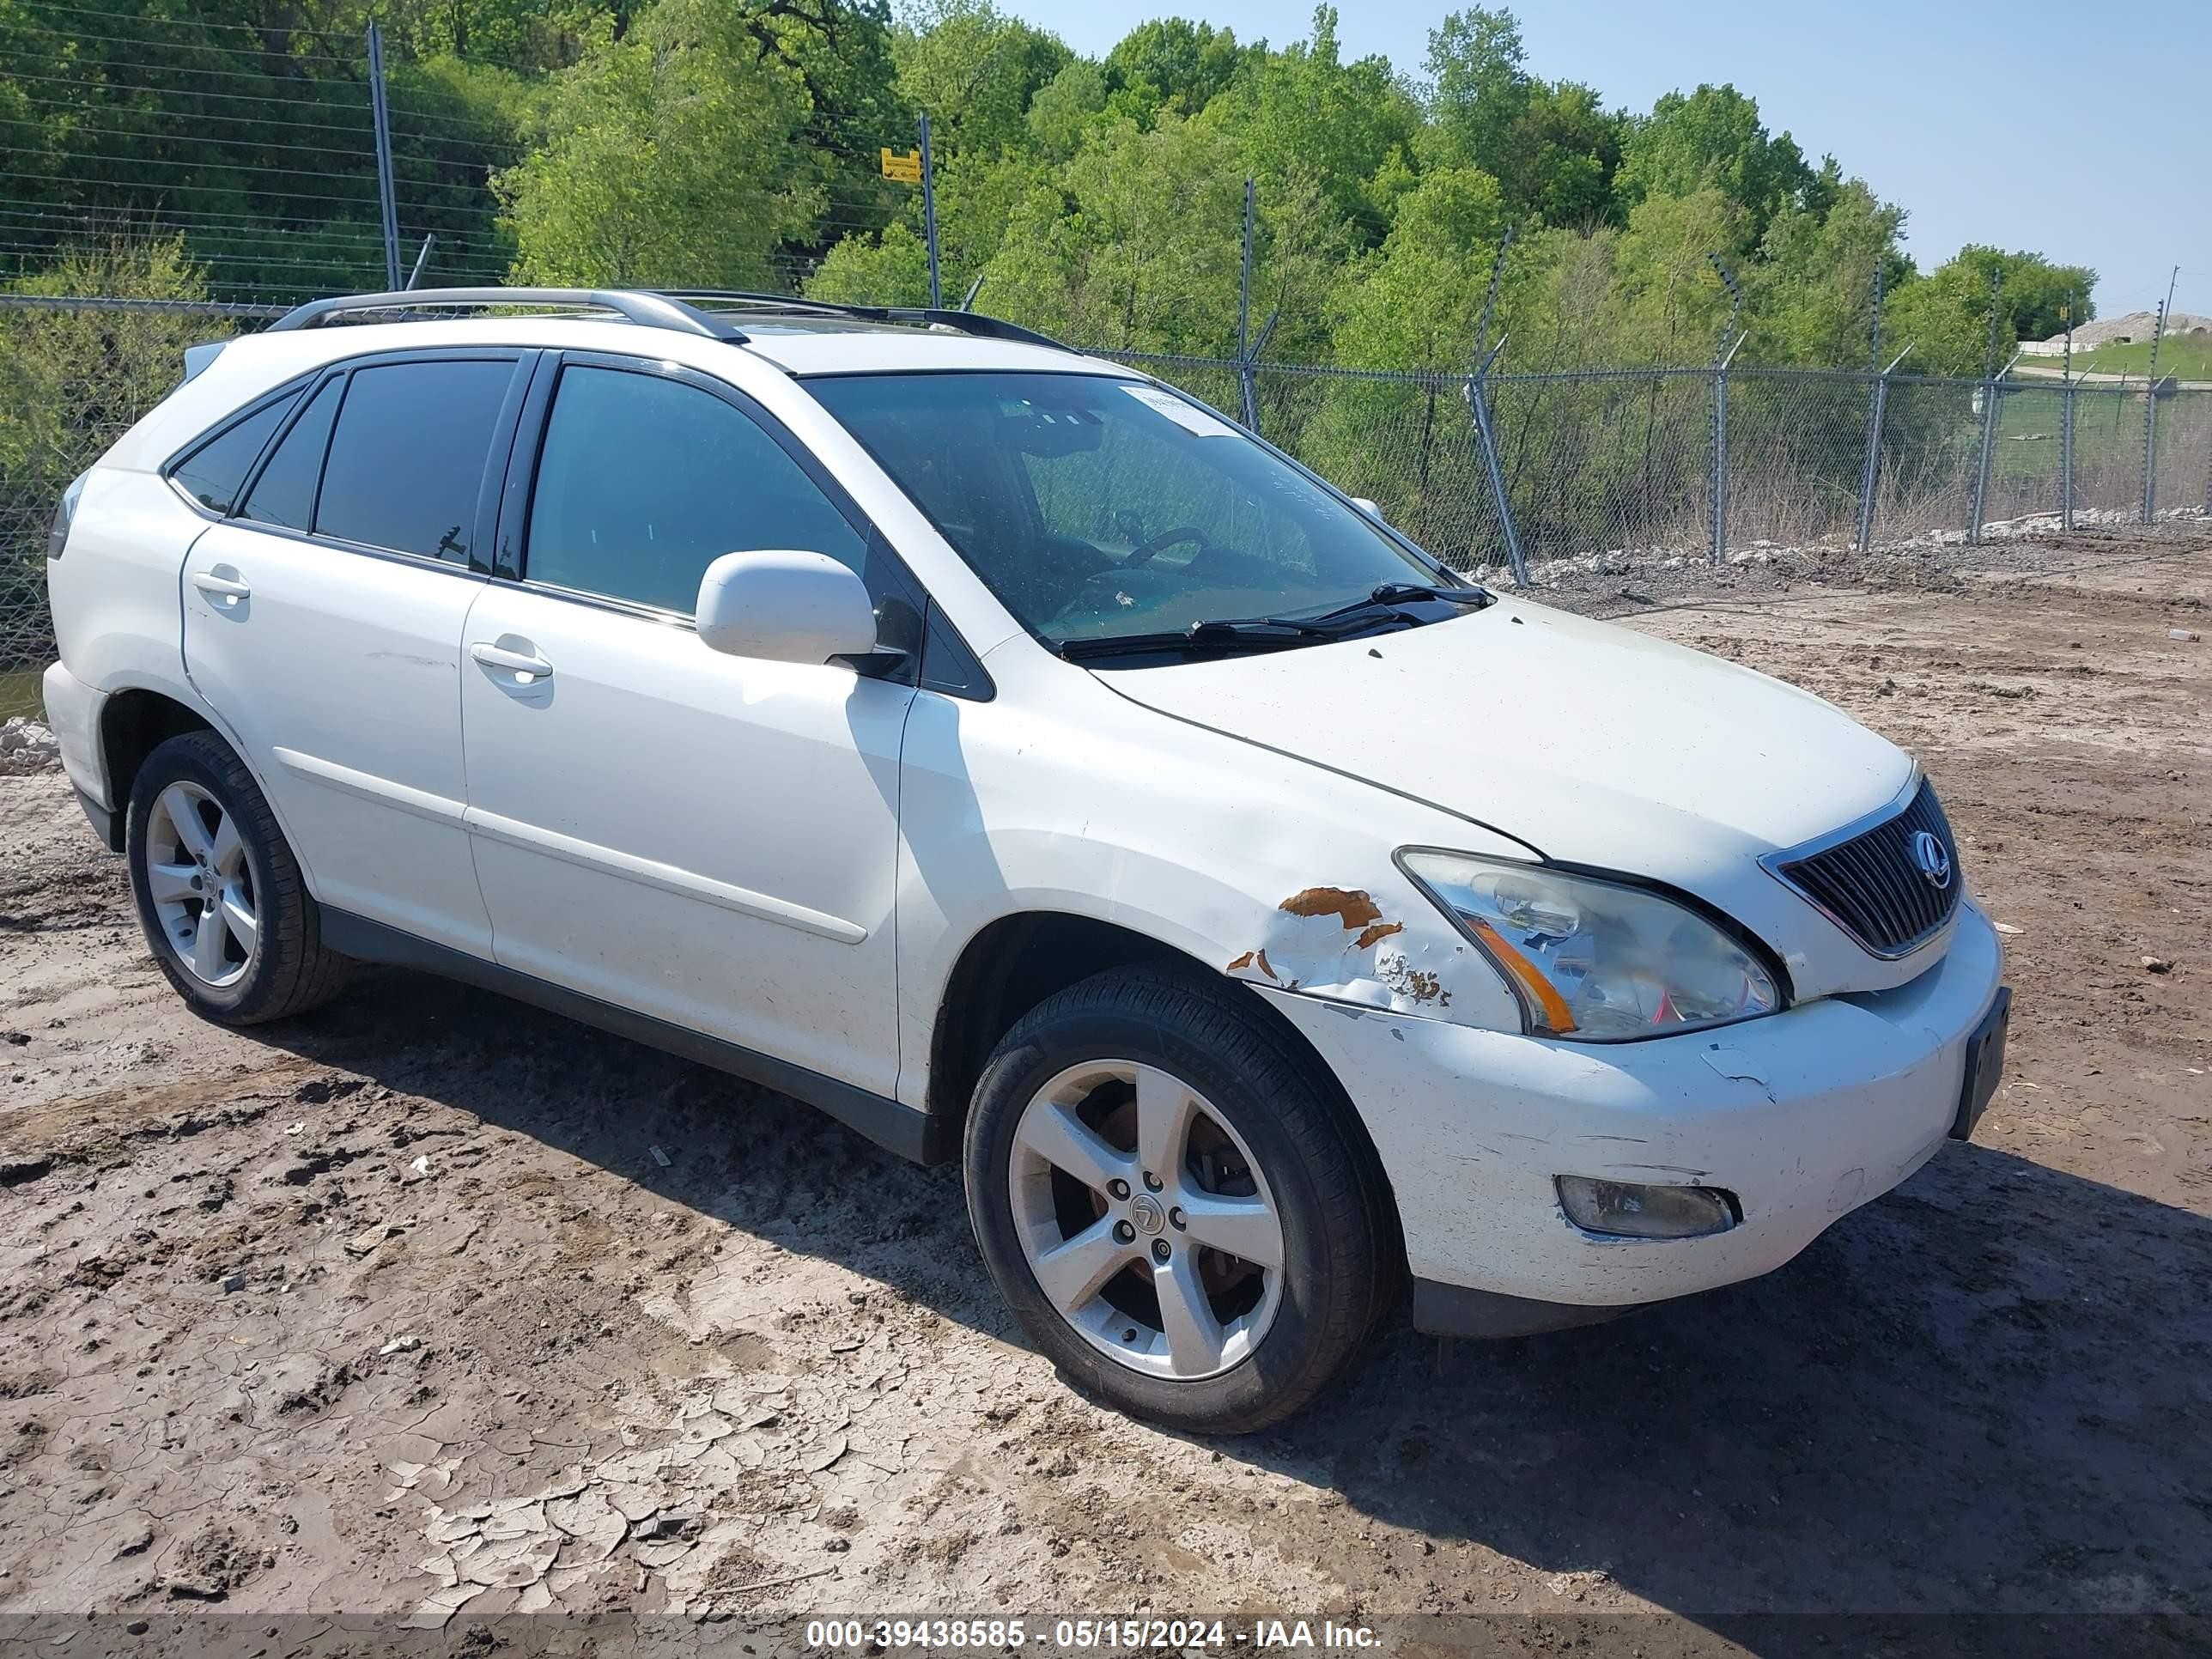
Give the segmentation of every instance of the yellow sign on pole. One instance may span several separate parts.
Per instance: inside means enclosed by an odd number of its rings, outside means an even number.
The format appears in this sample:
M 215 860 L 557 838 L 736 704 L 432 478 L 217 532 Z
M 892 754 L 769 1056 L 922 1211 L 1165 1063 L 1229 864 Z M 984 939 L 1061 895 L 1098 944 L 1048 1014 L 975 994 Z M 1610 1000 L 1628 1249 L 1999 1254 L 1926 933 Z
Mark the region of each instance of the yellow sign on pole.
M 885 147 L 881 149 L 881 169 L 884 177 L 895 181 L 914 184 L 921 182 L 921 160 L 919 149 L 900 155 Z

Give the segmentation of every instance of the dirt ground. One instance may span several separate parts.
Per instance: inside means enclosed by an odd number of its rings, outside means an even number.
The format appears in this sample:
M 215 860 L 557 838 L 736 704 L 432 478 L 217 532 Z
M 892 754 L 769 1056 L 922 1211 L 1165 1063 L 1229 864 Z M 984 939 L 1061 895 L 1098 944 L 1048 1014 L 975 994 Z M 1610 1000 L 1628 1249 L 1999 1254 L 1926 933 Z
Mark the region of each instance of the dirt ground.
M 1981 1131 L 1766 1279 L 1590 1328 L 1504 1345 L 1440 1344 L 1400 1329 L 1341 1395 L 1271 1436 L 1207 1443 L 1139 1427 L 1082 1402 L 1022 1343 L 981 1273 L 953 1169 L 917 1171 L 784 1099 L 482 994 L 397 972 L 365 973 L 338 1005 L 293 1025 L 239 1036 L 186 1018 L 146 957 L 118 862 L 97 851 L 58 775 L 0 779 L 0 1613 L 135 1615 L 135 1627 L 203 1608 L 472 1621 L 532 1609 L 762 1620 L 791 1614 L 1249 1610 L 1303 1616 L 1571 1612 L 1652 1650 L 1653 1611 L 1729 1640 L 1772 1613 L 2212 1614 L 2212 641 L 2172 641 L 2169 627 L 2212 633 L 2212 538 L 2037 543 L 1882 574 L 1872 589 L 1762 568 L 1576 602 L 1810 687 L 1916 751 L 1942 789 L 1975 890 L 2006 928 L 2016 1003 L 2006 1080 Z

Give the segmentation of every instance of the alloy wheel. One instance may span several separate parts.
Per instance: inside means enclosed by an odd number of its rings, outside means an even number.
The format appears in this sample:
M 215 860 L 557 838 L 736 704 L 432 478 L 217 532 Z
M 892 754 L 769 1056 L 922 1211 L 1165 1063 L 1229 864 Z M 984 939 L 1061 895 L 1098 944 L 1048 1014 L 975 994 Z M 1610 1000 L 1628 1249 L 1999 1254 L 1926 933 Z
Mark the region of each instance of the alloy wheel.
M 147 889 L 163 935 L 179 962 L 198 981 L 222 988 L 239 982 L 252 967 L 260 936 L 252 875 L 234 818 L 207 789 L 181 779 L 170 784 L 155 799 L 146 823 L 145 850 Z
M 1105 1059 L 1073 1066 L 1048 1080 L 1030 1099 L 1016 1126 L 1008 1173 L 1013 1217 L 1027 1263 L 1053 1308 L 1091 1346 L 1129 1370 L 1180 1381 L 1216 1376 L 1249 1358 L 1266 1334 L 1280 1304 L 1285 1241 L 1279 1213 L 1263 1172 L 1234 1127 L 1204 1097 L 1165 1070 L 1135 1060 Z

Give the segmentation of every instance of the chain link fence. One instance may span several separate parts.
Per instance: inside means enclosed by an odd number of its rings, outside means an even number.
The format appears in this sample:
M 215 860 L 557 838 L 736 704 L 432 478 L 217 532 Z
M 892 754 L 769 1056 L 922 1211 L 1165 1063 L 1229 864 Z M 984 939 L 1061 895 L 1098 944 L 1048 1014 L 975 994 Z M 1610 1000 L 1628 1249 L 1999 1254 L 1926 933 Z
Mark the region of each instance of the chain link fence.
M 1169 381 L 1234 417 L 1249 374 L 1259 433 L 1353 493 L 1376 500 L 1391 522 L 1451 564 L 1499 580 L 1555 580 L 1566 566 L 1724 560 L 1771 547 L 1864 552 L 1969 544 L 2021 528 L 2112 530 L 2212 515 L 2212 387 L 1988 380 L 1776 368 L 1642 368 L 1482 377 L 1103 352 Z M 45 596 L 45 538 L 64 486 L 179 382 L 184 346 L 257 326 L 280 306 L 0 295 L 0 714 L 33 705 L 36 675 L 54 652 Z M 1484 398 L 1497 441 L 1498 487 L 1493 487 L 1472 410 Z

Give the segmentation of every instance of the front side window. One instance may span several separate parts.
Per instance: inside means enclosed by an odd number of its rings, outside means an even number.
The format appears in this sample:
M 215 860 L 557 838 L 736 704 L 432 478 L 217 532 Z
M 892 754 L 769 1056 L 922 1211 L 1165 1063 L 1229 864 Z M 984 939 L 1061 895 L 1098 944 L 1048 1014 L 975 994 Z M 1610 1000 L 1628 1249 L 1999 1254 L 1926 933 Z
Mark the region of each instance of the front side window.
M 338 412 L 315 510 L 314 532 L 371 546 L 464 562 L 472 540 L 488 454 L 515 368 L 513 361 L 429 360 L 366 367 L 351 374 Z
M 227 515 L 237 506 L 237 495 L 268 440 L 297 399 L 297 392 L 276 398 L 204 443 L 171 471 L 171 478 L 203 507 L 217 514 Z
M 866 576 L 866 542 L 796 462 L 762 427 L 721 398 L 664 375 L 573 364 L 562 371 L 545 430 L 532 496 L 524 571 L 528 580 L 690 616 L 695 610 L 700 580 L 712 561 L 732 551 L 789 550 L 824 553 Z
M 1205 620 L 1316 616 L 1367 600 L 1382 585 L 1434 583 L 1438 577 L 1361 514 L 1229 422 L 1155 385 L 1103 376 L 990 372 L 833 376 L 810 380 L 809 389 L 877 459 L 1029 629 L 1051 646 L 1182 630 Z

